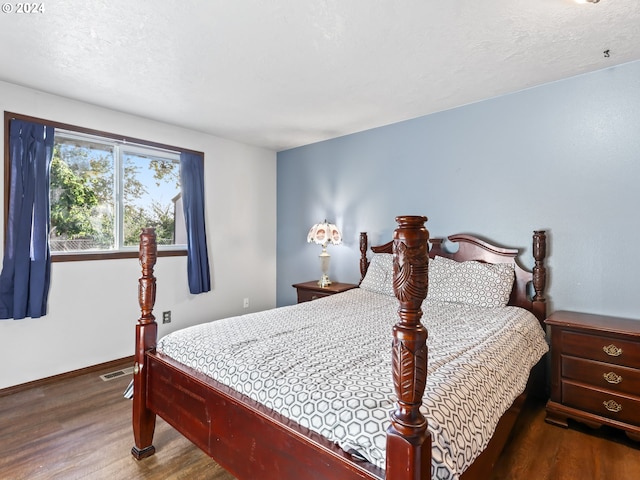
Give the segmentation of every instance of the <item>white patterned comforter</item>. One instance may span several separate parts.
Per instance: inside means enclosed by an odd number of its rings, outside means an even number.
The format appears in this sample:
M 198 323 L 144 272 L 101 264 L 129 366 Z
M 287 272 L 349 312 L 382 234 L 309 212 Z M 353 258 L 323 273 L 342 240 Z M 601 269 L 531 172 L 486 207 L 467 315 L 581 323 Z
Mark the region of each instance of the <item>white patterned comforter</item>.
M 384 469 L 386 433 L 394 400 L 391 370 L 391 329 L 398 319 L 396 298 L 360 289 L 301 304 L 215 321 L 175 332 L 159 340 L 157 350 L 208 375 L 335 442 L 345 450 L 353 452 Z M 432 436 L 432 478 L 456 480 L 488 444 L 499 419 L 525 387 L 530 370 L 548 349 L 542 328 L 532 314 L 516 307 L 484 308 L 425 300 L 423 321 L 429 330 L 429 354 L 428 377 L 423 406 Z

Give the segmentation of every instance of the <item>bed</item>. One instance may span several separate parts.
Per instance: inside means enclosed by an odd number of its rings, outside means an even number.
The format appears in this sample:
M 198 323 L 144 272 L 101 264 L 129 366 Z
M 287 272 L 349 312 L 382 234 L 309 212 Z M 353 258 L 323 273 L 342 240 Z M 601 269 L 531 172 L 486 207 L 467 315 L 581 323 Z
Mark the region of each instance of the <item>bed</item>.
M 198 326 L 158 340 L 154 316 L 156 246 L 152 228 L 141 233 L 139 296 L 141 314 L 136 330 L 133 409 L 134 457 L 140 460 L 154 454 L 153 437 L 156 414 L 160 416 L 239 479 L 369 479 L 486 478 L 507 439 L 522 404 L 527 380 L 529 390 L 544 388 L 529 371 L 547 350 L 541 323 L 545 319 L 546 239 L 544 231 L 533 232 L 533 272 L 524 271 L 517 262 L 518 250 L 497 247 L 466 234 L 447 237 L 459 247 L 454 254 L 446 250 L 443 240 L 429 239 L 424 216 L 398 216 L 392 242 L 369 249 L 366 233 L 360 236 L 361 288 L 307 303 Z M 465 304 L 477 302 L 476 294 L 446 283 L 461 275 L 455 282 L 468 281 L 468 268 L 488 270 L 503 284 L 505 271 L 512 278 L 507 287 L 491 285 L 480 306 Z M 496 383 L 513 384 L 515 391 L 507 395 L 485 380 L 475 381 L 484 370 L 490 379 L 515 366 L 524 370 Z M 480 402 L 492 412 L 478 414 L 457 396 L 461 390 L 478 399 L 480 390 L 494 392 Z M 487 361 L 470 339 L 472 331 L 482 331 L 482 337 L 496 349 Z M 349 376 L 351 384 L 338 384 L 337 392 L 319 387 L 321 377 L 331 385 Z M 462 345 L 463 353 L 439 353 L 446 342 Z M 518 338 L 499 345 L 497 331 L 504 330 Z M 471 411 L 469 419 L 457 414 L 447 420 L 442 410 Z M 311 338 L 319 356 L 312 356 L 300 338 Z M 457 310 L 479 322 L 473 326 L 457 320 Z M 516 360 L 511 355 L 531 349 L 529 360 Z M 476 316 L 501 311 L 499 322 Z M 453 380 L 453 385 L 434 383 L 438 378 Z M 536 341 L 525 338 L 524 331 L 530 329 Z M 226 329 L 234 341 L 222 342 Z M 335 412 L 326 409 L 328 403 L 339 406 Z M 282 356 L 266 361 L 277 349 Z M 196 347 L 187 347 L 190 335 Z M 232 364 L 219 364 L 225 356 Z M 499 290 L 501 299 L 491 298 Z

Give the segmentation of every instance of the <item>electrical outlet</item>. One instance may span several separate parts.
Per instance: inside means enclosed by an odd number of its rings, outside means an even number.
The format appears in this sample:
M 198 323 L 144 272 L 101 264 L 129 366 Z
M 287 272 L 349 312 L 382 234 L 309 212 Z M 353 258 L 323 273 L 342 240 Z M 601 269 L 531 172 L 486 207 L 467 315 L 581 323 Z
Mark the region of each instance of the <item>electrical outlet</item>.
M 243 303 L 243 308 L 249 308 L 249 298 L 244 298 Z
M 162 314 L 162 324 L 171 323 L 171 311 L 163 311 Z

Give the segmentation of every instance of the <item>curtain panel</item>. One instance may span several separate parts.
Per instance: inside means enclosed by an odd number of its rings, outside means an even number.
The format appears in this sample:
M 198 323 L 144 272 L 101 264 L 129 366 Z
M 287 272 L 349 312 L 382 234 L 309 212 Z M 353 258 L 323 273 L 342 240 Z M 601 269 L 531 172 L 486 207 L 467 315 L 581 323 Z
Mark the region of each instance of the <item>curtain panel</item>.
M 49 170 L 53 151 L 54 127 L 13 119 L 10 123 L 9 149 L 10 175 L 8 216 L 6 224 L 4 257 L 2 271 L 0 275 L 0 319 L 21 319 L 27 317 L 37 318 L 46 315 L 50 278 L 51 259 L 48 241 L 49 231 Z
M 204 172 L 204 156 L 188 152 L 182 152 L 180 156 L 181 185 L 186 228 L 187 233 L 188 263 L 188 280 L 190 293 L 197 294 L 210 291 L 211 287 L 205 223 Z

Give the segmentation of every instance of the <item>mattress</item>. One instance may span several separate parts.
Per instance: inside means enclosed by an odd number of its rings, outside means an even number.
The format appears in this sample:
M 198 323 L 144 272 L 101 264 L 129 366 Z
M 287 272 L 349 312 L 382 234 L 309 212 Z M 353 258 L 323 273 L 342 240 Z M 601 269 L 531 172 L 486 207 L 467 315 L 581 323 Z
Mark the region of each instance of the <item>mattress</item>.
M 354 290 L 299 304 L 211 322 L 173 332 L 158 341 L 158 351 L 225 384 L 336 443 L 342 448 L 382 468 L 385 462 L 386 434 L 395 400 L 391 369 L 392 326 L 398 321 L 398 301 L 394 297 L 361 289 Z M 427 300 L 423 304 L 423 322 L 429 330 L 428 374 L 423 406 L 432 436 L 432 478 L 456 480 L 487 445 L 500 418 L 526 386 L 530 370 L 548 349 L 544 333 L 537 320 L 529 311 L 515 307 L 488 308 Z

